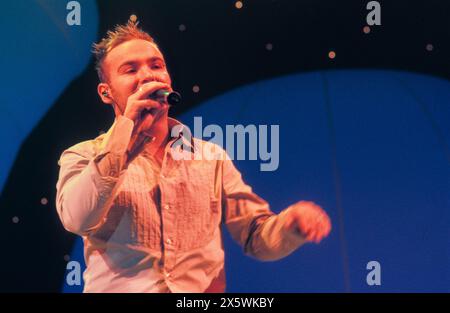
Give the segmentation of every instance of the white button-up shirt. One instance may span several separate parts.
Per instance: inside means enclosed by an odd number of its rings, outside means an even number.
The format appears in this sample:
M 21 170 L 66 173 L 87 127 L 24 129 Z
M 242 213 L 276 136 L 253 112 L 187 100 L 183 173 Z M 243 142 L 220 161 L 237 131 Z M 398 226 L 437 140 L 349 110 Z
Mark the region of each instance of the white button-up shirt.
M 234 240 L 242 246 L 245 253 L 261 260 L 273 260 L 285 257 L 305 242 L 303 236 L 283 230 L 284 217 L 289 208 L 276 215 L 270 210 L 267 202 L 253 193 L 251 187 L 244 183 L 239 172 L 228 157 L 215 160 L 187 160 L 174 157 L 172 146 L 178 138 L 172 139 L 166 147 L 161 167 L 151 155 L 143 152 L 122 169 L 120 159 L 126 152 L 134 125 L 133 121 L 119 115 L 109 131 L 93 140 L 82 142 L 64 151 L 61 156 L 56 204 L 58 213 L 64 227 L 69 231 L 82 236 L 84 243 L 84 251 L 87 268 L 84 274 L 85 292 L 225 292 L 224 254 L 221 232 L 222 225 L 226 226 Z M 203 153 L 225 153 L 219 146 L 195 138 L 191 141 L 193 150 L 201 147 Z M 108 176 L 101 176 L 96 163 L 105 157 L 110 159 L 111 169 Z M 169 126 L 182 125 L 177 121 L 169 118 Z

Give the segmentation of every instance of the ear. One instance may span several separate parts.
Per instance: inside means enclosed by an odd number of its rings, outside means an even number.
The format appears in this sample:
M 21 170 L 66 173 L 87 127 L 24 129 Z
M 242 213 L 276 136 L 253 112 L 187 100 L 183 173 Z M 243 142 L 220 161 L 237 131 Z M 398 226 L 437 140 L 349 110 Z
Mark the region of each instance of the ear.
M 99 83 L 97 87 L 97 91 L 102 101 L 106 104 L 113 104 L 113 101 L 110 93 L 111 93 L 109 85 L 106 83 Z

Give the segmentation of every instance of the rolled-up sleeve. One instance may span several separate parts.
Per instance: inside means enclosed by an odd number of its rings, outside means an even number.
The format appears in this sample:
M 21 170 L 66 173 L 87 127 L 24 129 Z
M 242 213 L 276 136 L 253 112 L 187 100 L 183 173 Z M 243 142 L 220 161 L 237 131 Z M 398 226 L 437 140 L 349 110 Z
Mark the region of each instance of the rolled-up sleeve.
M 272 261 L 280 259 L 288 255 L 301 246 L 305 241 L 304 237 L 291 231 L 285 230 L 284 226 L 286 219 L 286 214 L 291 208 L 287 208 L 280 213 L 276 214 L 270 210 L 268 203 L 253 192 L 251 187 L 244 182 L 241 174 L 236 168 L 231 160 L 227 159 L 223 161 L 223 192 L 224 222 L 233 239 L 243 247 L 245 254 L 256 258 L 262 261 Z
M 93 141 L 77 145 L 64 151 L 59 159 L 60 170 L 57 185 L 56 206 L 59 217 L 65 229 L 81 236 L 87 235 L 99 227 L 104 223 L 104 218 L 114 198 L 114 194 L 121 182 L 122 175 L 125 170 L 123 161 L 131 136 L 134 124 L 131 120 L 120 116 L 115 122 L 105 138 L 101 148 L 97 154 Z M 98 166 L 98 162 L 106 157 L 106 164 L 110 169 L 107 176 L 101 175 Z

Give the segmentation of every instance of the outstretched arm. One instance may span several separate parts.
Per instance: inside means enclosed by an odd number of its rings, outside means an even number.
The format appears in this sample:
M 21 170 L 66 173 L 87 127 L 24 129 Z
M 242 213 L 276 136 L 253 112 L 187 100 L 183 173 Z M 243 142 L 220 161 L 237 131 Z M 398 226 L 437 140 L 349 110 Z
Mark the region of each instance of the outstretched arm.
M 331 227 L 330 219 L 323 209 L 311 202 L 301 201 L 290 206 L 278 214 L 272 213 L 267 202 L 255 194 L 252 190 L 242 179 L 240 172 L 236 169 L 231 160 L 223 160 L 223 189 L 224 221 L 231 235 L 243 248 L 245 253 L 263 261 L 270 261 L 280 259 L 290 254 L 306 242 L 313 242 L 318 243 L 329 234 Z

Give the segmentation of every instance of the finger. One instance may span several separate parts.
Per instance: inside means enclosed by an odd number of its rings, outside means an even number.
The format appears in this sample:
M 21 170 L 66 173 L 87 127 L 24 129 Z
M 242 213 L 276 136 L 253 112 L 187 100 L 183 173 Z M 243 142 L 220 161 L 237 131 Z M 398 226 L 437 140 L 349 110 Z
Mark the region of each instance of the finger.
M 312 230 L 301 230 L 300 233 L 302 237 L 304 237 L 305 240 L 308 240 L 309 237 L 310 239 L 311 233 Z
M 316 223 L 317 222 L 319 222 L 324 225 L 328 225 L 330 224 L 330 220 L 327 214 L 323 212 L 321 212 L 321 213 L 315 216 Z
M 328 220 L 325 224 L 325 236 L 328 236 L 331 231 L 332 227 L 330 222 Z
M 139 111 L 142 111 L 146 109 L 149 110 L 153 109 L 157 109 L 161 107 L 161 103 L 158 102 L 158 101 L 151 99 L 145 99 L 143 100 L 137 100 L 133 102 L 134 107 Z
M 327 235 L 327 226 L 325 222 L 321 222 L 316 226 L 317 232 L 316 240 L 319 242 Z
M 325 236 L 326 235 L 330 232 L 331 228 L 331 222 L 329 217 L 327 217 L 329 216 L 325 214 L 321 216 L 320 219 L 321 226 L 324 231 Z
M 321 211 L 323 210 L 320 206 L 315 203 L 311 201 L 300 201 L 300 203 L 304 206 L 305 206 L 309 207 L 315 210 L 316 211 Z
M 311 241 L 313 240 L 315 233 L 315 229 L 314 224 L 310 222 L 306 222 L 306 220 L 303 220 L 302 226 L 303 234 L 306 239 L 306 240 Z
M 324 210 L 320 207 L 316 205 L 315 204 L 312 208 L 313 212 L 318 216 L 321 218 L 325 218 L 326 216 L 326 214 Z
M 316 234 L 313 239 L 312 241 L 316 244 L 320 243 L 321 239 L 322 241 L 322 236 L 321 238 L 320 234 Z
M 137 125 L 136 124 L 139 124 L 140 120 L 142 120 L 144 111 L 147 110 L 157 109 L 161 107 L 161 105 L 158 101 L 151 99 L 147 99 L 143 100 L 132 100 L 128 102 L 127 107 L 125 113 L 126 116 L 129 117 L 135 122 L 135 129 L 137 129 Z
M 330 223 L 326 221 L 325 221 L 321 223 L 320 228 L 320 240 L 321 240 L 329 235 L 331 228 Z
M 308 225 L 309 229 L 310 229 L 308 239 L 311 241 L 316 242 L 322 232 L 322 226 L 320 220 L 316 219 L 313 219 L 312 221 L 311 219 Z
M 315 230 L 311 230 L 306 237 L 306 240 L 309 241 L 314 242 L 315 240 L 315 236 L 316 238 L 317 232 Z
M 138 88 L 137 92 L 133 95 L 136 99 L 143 99 L 148 98 L 148 96 L 160 89 L 168 89 L 169 91 L 173 91 L 172 90 L 171 86 L 165 83 L 153 81 L 142 85 Z
M 320 228 L 317 232 L 315 238 L 314 237 L 315 243 L 320 243 L 321 240 L 325 237 L 324 228 Z
M 133 102 L 132 105 L 132 111 L 135 116 L 135 127 L 136 131 L 138 129 L 140 124 L 143 120 L 145 116 L 145 113 L 152 113 L 152 115 L 155 115 L 159 110 L 163 108 L 163 105 L 157 101 L 152 99 L 147 99 L 145 100 L 138 100 Z
M 320 217 L 319 217 L 316 215 L 310 215 L 305 218 L 305 222 L 306 222 L 309 228 L 316 229 L 316 226 L 321 222 Z
M 292 229 L 293 221 L 293 220 L 292 216 L 288 215 L 290 216 L 286 216 L 288 217 L 286 218 L 284 228 L 285 226 L 285 230 L 289 230 L 288 231 Z
M 324 237 L 322 236 L 317 236 L 314 242 L 317 244 L 318 244 L 322 241 Z
M 310 223 L 307 223 L 306 219 L 304 218 L 299 218 L 297 225 L 298 230 L 300 234 L 306 237 L 308 236 L 313 229 Z

